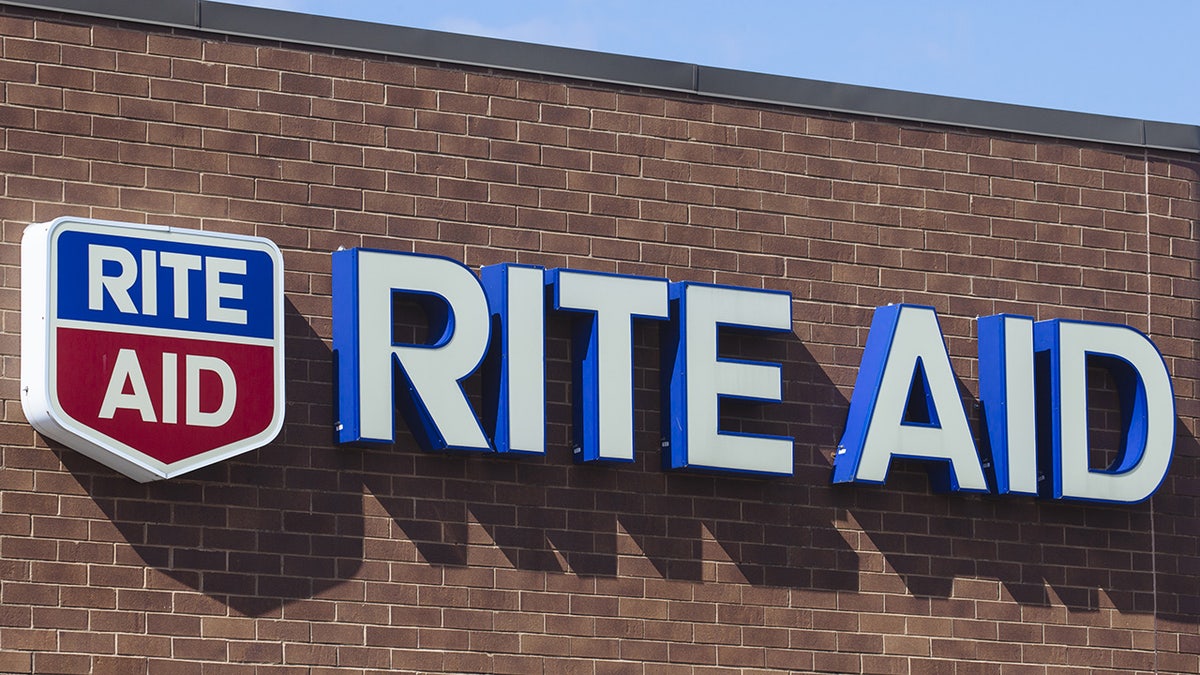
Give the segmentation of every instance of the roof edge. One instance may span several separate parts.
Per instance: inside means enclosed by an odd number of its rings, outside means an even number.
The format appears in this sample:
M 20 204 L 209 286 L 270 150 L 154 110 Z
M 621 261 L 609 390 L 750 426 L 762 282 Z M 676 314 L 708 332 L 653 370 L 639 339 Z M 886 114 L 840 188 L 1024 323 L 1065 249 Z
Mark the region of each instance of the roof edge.
M 194 28 L 199 27 L 199 0 L 159 0 L 152 2 L 133 0 L 0 0 L 0 5 L 8 5 L 63 12 L 83 15 L 177 27 Z
M 1200 154 L 1200 126 L 1050 109 L 836 83 L 696 65 L 686 63 L 489 38 L 201 0 L 0 0 L 1 4 L 191 29 L 205 32 L 569 78 L 808 109 L 1082 141 Z

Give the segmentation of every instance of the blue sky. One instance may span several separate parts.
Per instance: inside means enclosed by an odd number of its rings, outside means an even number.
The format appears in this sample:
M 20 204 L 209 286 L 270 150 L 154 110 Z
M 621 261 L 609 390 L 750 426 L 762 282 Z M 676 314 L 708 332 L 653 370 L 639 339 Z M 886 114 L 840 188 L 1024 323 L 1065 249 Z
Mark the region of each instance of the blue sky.
M 691 0 L 634 1 L 534 0 L 519 2 L 463 0 L 224 0 L 250 5 L 392 24 L 665 59 L 838 82 L 1153 120 L 1200 124 L 1200 69 L 1197 65 L 1196 33 L 1200 26 L 1200 0 L 1011 0 L 983 2 L 972 0 Z

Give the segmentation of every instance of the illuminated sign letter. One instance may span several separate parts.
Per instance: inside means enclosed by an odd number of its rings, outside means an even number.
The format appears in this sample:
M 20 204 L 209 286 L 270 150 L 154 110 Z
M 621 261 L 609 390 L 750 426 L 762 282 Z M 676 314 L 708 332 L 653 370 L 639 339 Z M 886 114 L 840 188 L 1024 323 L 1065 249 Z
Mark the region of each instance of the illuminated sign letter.
M 355 249 L 333 254 L 334 348 L 338 357 L 339 441 L 394 442 L 394 392 L 399 394 L 399 405 L 419 443 L 430 449 L 488 450 L 490 446 L 461 384 L 483 361 L 490 337 L 489 313 L 483 289 L 469 269 L 455 261 L 440 257 Z M 394 337 L 393 302 L 396 295 L 405 295 L 424 306 L 430 323 L 428 344 L 398 344 Z M 403 380 L 402 387 L 394 387 L 393 372 Z
M 555 309 L 584 313 L 584 317 L 576 321 L 573 338 L 574 361 L 576 369 L 575 420 L 576 458 L 581 461 L 632 461 L 634 457 L 633 436 L 632 318 L 666 319 L 668 315 L 668 282 L 664 279 L 624 276 L 557 269 L 548 272 Z
M 1038 495 L 1037 437 L 1035 408 L 1034 345 L 1034 323 L 1032 318 L 1012 315 L 997 315 L 979 318 L 978 325 L 979 385 L 981 407 L 991 458 L 996 491 L 1001 494 Z
M 941 490 L 987 492 L 987 487 L 934 308 L 902 304 L 879 307 L 875 311 L 850 405 L 846 429 L 834 459 L 833 482 L 883 483 L 893 456 L 936 461 L 931 476 L 935 487 Z
M 1153 494 L 1164 478 L 1172 456 L 1175 437 L 1175 405 L 1169 375 L 1160 353 L 1145 335 L 1126 326 L 1058 320 L 1035 323 L 1034 332 L 1035 350 L 1048 369 L 1049 440 L 1052 483 L 1050 497 L 1120 503 L 1137 503 Z M 1089 468 L 1087 396 L 1087 362 L 1108 368 L 1116 384 L 1122 412 L 1121 446 L 1113 465 L 1101 471 Z
M 544 345 L 545 299 L 544 273 L 543 268 L 510 264 L 500 264 L 482 268 L 480 278 L 486 293 L 497 330 L 484 372 L 488 380 L 484 390 L 485 412 L 491 423 L 495 448 L 497 452 L 545 453 L 545 350 Z
M 782 398 L 782 375 L 780 364 L 739 361 L 718 358 L 719 330 L 724 327 L 766 331 L 791 331 L 791 297 L 789 293 L 686 283 L 671 284 L 672 330 L 664 345 L 664 358 L 671 360 L 663 367 L 669 404 L 664 416 L 664 436 L 669 444 L 663 460 L 667 467 L 746 472 L 773 475 L 791 475 L 793 471 L 792 438 L 724 432 L 719 429 L 719 406 L 721 398 L 735 398 L 778 403 Z

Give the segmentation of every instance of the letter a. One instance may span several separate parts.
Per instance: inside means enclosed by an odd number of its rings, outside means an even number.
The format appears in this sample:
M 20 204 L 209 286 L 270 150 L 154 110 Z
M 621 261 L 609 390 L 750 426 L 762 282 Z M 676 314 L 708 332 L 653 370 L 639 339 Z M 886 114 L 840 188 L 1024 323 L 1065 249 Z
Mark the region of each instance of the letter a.
M 910 305 L 890 305 L 876 309 L 851 401 L 846 429 L 834 459 L 833 482 L 884 483 L 892 456 L 936 461 L 931 477 L 936 490 L 987 492 L 987 487 L 934 308 Z
M 117 409 L 130 409 L 138 411 L 145 422 L 153 422 L 157 421 L 146 382 L 135 351 L 131 349 L 120 349 L 114 367 L 98 416 L 104 419 L 112 419 Z M 132 392 L 124 393 L 126 382 L 130 384 Z

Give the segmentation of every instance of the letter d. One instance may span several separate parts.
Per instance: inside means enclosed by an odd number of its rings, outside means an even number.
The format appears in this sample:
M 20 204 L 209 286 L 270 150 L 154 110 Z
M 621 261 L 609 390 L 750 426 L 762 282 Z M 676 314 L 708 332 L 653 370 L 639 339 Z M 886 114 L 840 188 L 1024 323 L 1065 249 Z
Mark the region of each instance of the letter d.
M 1038 374 L 1045 383 L 1048 374 L 1049 442 L 1053 498 L 1121 503 L 1136 503 L 1149 497 L 1163 481 L 1171 460 L 1175 438 L 1175 404 L 1169 373 L 1156 347 L 1145 335 L 1127 326 L 1059 320 L 1037 322 L 1034 328 L 1034 346 L 1040 367 L 1049 371 Z M 1111 466 L 1101 471 L 1089 468 L 1087 389 L 1087 366 L 1090 357 L 1112 373 L 1120 399 L 1122 424 L 1119 454 Z

